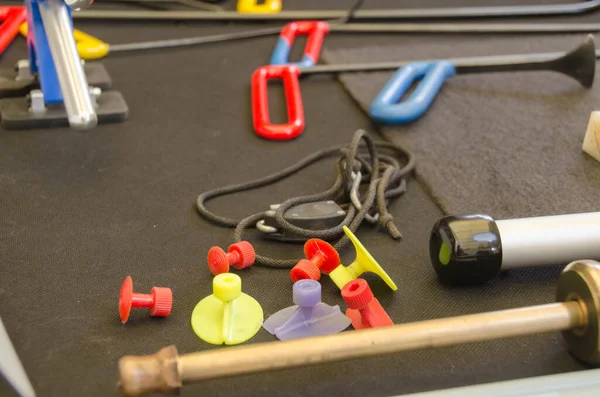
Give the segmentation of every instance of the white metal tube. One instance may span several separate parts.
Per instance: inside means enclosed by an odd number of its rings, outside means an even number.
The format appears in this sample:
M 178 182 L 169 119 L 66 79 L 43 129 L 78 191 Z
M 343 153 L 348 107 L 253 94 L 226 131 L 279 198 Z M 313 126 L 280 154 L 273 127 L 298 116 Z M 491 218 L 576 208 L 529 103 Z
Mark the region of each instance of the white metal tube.
M 502 248 L 502 270 L 514 268 L 556 264 L 565 264 L 578 259 L 600 259 L 600 212 L 573 214 L 541 217 L 501 220 L 496 221 L 500 236 Z
M 90 94 L 89 88 L 77 50 L 73 35 L 73 27 L 66 6 L 62 0 L 47 0 L 39 3 L 39 7 L 50 49 L 55 66 L 69 123 L 72 128 L 83 130 L 94 128 L 97 124 L 97 115 Z

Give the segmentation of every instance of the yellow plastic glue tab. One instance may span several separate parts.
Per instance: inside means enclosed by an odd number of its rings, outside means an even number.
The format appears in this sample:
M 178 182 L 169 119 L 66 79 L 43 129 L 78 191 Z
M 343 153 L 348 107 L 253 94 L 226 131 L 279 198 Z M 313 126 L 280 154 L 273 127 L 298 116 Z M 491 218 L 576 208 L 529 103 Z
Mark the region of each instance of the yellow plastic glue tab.
M 237 7 L 237 11 L 240 13 L 277 13 L 281 11 L 282 7 L 282 0 L 265 0 L 263 4 L 257 4 L 259 0 L 238 0 Z
M 372 272 L 380 276 L 389 287 L 396 292 L 397 286 L 389 276 L 371 255 L 351 231 L 345 225 L 343 229 L 345 233 L 354 246 L 356 253 L 356 257 L 353 263 L 346 267 L 345 268 L 342 264 L 329 273 L 329 277 L 333 280 L 340 290 L 349 282 L 356 279 L 362 274 L 366 272 Z
M 104 57 L 108 54 L 110 45 L 94 37 L 75 29 L 74 32 L 74 37 L 79 56 L 85 60 L 91 60 L 100 59 Z M 27 24 L 23 23 L 20 27 L 20 32 L 23 36 L 27 37 Z
M 253 298 L 242 292 L 241 279 L 238 275 L 231 273 L 223 273 L 213 278 L 213 294 L 203 299 L 197 304 L 192 313 L 191 320 L 192 327 L 197 336 L 206 342 L 217 345 L 225 344 L 232 345 L 243 343 L 253 337 L 260 329 L 263 323 L 263 310 L 259 303 Z

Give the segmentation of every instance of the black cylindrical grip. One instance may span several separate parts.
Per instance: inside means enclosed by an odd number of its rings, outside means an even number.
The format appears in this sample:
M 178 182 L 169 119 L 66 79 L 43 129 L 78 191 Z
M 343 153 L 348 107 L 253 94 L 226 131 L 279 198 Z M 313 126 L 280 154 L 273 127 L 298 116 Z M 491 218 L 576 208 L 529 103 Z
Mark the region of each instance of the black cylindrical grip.
M 481 214 L 474 215 L 452 216 L 445 217 L 436 222 L 432 230 L 430 240 L 430 257 L 434 268 L 439 278 L 443 283 L 453 285 L 467 285 L 482 284 L 495 278 L 500 272 L 502 264 L 502 248 L 500 236 L 496 223 L 490 216 Z

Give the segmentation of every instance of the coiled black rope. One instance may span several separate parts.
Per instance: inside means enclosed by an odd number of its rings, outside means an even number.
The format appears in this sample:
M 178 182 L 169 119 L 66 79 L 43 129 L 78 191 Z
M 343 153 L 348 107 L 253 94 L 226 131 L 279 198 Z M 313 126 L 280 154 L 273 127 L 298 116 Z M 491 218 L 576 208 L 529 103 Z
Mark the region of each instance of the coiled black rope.
M 373 219 L 372 214 L 377 214 L 379 225 L 387 230 L 391 237 L 397 239 L 402 237 L 394 222 L 393 216 L 389 212 L 387 208 L 389 200 L 399 197 L 406 191 L 405 177 L 415 169 L 415 160 L 413 154 L 401 146 L 385 142 L 376 142 L 363 130 L 358 130 L 347 147 L 341 145 L 322 150 L 308 156 L 290 167 L 256 180 L 214 189 L 199 195 L 196 203 L 199 213 L 206 219 L 220 226 L 235 228 L 234 237 L 235 242 L 240 242 L 246 229 L 255 227 L 256 223 L 264 217 L 266 211 L 254 214 L 241 220 L 236 220 L 217 215 L 206 208 L 206 202 L 217 197 L 267 186 L 283 179 L 320 160 L 336 155 L 341 156 L 336 163 L 336 178 L 334 184 L 324 192 L 306 196 L 292 198 L 281 203 L 276 211 L 275 218 L 278 228 L 292 232 L 303 237 L 330 240 L 339 239 L 334 246 L 339 251 L 349 242 L 343 231 L 343 226 L 347 226 L 354 233 L 366 217 Z M 343 207 L 347 207 L 345 219 L 338 225 L 330 229 L 312 230 L 298 227 L 285 220 L 283 216 L 286 211 L 296 205 L 327 200 L 333 200 Z M 257 255 L 255 264 L 276 268 L 292 268 L 298 261 L 278 259 Z M 360 203 L 360 209 L 351 203 L 350 196 L 355 179 L 360 175 L 361 183 L 369 185 Z M 406 165 L 401 167 L 397 157 Z M 377 150 L 387 152 L 379 155 Z

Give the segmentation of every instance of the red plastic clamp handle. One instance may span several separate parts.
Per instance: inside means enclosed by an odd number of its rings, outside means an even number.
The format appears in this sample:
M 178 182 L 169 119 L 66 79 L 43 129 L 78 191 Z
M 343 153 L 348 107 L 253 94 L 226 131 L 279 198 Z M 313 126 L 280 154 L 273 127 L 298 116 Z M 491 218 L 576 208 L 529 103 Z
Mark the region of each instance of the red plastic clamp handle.
M 20 26 L 26 21 L 26 8 L 22 6 L 2 6 L 0 9 L 0 19 L 2 22 L 0 26 L 0 55 L 5 50 L 19 33 Z
M 302 61 L 295 63 L 290 63 L 300 66 L 312 66 L 317 63 L 319 58 L 325 36 L 329 33 L 330 29 L 329 24 L 323 21 L 295 21 L 287 24 L 282 30 L 280 36 L 280 40 L 277 45 L 271 61 L 272 65 L 290 64 L 288 57 L 296 37 L 300 35 L 308 35 L 308 37 Z
M 269 65 L 258 68 L 253 74 L 251 83 L 252 99 L 252 109 L 254 129 L 258 135 L 264 138 L 272 140 L 289 140 L 294 138 L 301 134 L 305 125 L 304 114 L 299 81 L 300 69 L 296 66 L 273 66 Z M 284 85 L 288 117 L 288 123 L 282 124 L 271 124 L 270 119 L 268 101 L 268 88 L 267 83 L 269 79 L 281 78 Z

